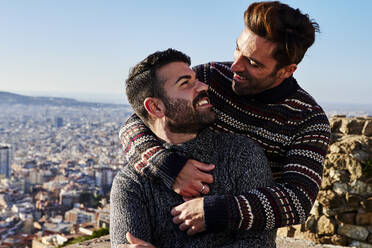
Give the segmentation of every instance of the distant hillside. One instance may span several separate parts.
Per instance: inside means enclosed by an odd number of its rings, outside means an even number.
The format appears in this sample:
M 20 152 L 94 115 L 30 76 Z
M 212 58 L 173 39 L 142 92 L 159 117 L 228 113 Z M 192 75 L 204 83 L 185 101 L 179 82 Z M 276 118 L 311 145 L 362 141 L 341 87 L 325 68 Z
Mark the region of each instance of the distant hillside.
M 102 107 L 108 107 L 123 106 L 125 105 L 100 103 L 86 102 L 77 101 L 77 100 L 69 98 L 53 97 L 38 97 L 21 95 L 8 92 L 0 91 L 0 104 L 14 104 L 37 105 L 44 105 L 67 106 L 79 106 Z

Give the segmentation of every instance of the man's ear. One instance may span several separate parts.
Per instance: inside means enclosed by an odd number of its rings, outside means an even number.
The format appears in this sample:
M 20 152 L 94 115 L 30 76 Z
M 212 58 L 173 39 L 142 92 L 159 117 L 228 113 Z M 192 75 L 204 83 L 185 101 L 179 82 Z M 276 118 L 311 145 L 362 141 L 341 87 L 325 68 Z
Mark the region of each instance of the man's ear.
M 283 79 L 289 78 L 295 71 L 297 68 L 297 64 L 292 64 L 288 65 L 280 69 L 278 73 L 280 74 L 278 76 Z
M 150 116 L 154 118 L 162 118 L 164 115 L 165 111 L 165 107 L 163 103 L 160 99 L 156 98 L 148 97 L 144 100 L 144 106 Z

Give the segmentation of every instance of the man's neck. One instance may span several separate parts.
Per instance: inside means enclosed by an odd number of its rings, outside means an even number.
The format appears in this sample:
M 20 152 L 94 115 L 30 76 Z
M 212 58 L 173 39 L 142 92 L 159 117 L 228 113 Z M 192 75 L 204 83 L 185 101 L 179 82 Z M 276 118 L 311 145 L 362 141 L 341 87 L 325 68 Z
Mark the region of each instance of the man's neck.
M 197 136 L 197 133 L 177 133 L 171 132 L 167 126 L 163 123 L 154 121 L 156 122 L 148 126 L 151 130 L 157 137 L 165 142 L 173 144 L 180 144 L 189 141 L 193 139 Z

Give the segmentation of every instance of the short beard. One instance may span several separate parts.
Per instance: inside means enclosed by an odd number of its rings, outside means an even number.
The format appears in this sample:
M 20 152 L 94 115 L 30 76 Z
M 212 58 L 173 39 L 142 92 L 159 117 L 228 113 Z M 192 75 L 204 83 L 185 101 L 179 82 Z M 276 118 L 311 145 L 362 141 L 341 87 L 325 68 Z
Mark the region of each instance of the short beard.
M 249 75 L 242 75 L 245 77 L 249 80 L 250 85 L 241 87 L 237 81 L 236 83 L 234 79 L 233 78 L 232 85 L 232 89 L 236 94 L 240 96 L 255 95 L 267 90 L 268 88 L 260 89 L 256 87 L 264 84 L 262 83 L 267 84 L 267 82 L 271 82 L 270 85 L 277 79 L 276 75 L 278 71 L 278 69 L 276 69 L 266 77 L 262 79 L 256 79 Z
M 194 100 L 192 106 L 189 101 L 182 99 L 172 99 L 165 97 L 162 99 L 166 108 L 165 115 L 167 119 L 167 125 L 170 131 L 174 133 L 199 133 L 203 129 L 210 124 L 214 123 L 216 119 L 216 115 L 212 109 L 209 113 L 205 111 L 203 112 L 197 111 L 196 106 L 197 101 L 204 96 L 208 96 L 206 92 L 201 92 Z

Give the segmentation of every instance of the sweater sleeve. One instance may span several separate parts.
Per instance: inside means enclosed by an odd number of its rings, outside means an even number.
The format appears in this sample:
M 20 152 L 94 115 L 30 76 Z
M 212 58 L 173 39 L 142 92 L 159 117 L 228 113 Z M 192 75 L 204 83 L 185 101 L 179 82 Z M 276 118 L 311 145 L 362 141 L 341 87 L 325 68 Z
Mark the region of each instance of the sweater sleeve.
M 124 155 L 129 164 L 135 167 L 135 169 L 143 175 L 151 178 L 153 177 L 161 179 L 170 190 L 171 190 L 175 179 L 185 164 L 188 159 L 174 152 L 165 149 L 156 137 L 151 131 L 136 114 L 133 114 L 126 122 L 122 128 L 120 129 L 119 136 L 123 147 Z
M 280 177 L 276 180 L 272 186 L 264 187 L 259 187 L 240 195 L 230 196 L 212 196 L 204 200 L 209 208 L 205 208 L 205 220 L 207 227 L 212 225 L 214 230 L 221 230 L 229 227 L 233 229 L 246 230 L 270 230 L 285 226 L 293 225 L 305 222 L 315 200 L 320 187 L 323 168 L 323 163 L 329 143 L 330 131 L 328 119 L 322 110 L 318 111 L 313 111 L 303 119 L 302 125 L 298 129 L 295 137 L 286 153 L 285 163 Z M 214 212 L 218 212 L 219 221 L 216 221 Z
M 126 233 L 129 232 L 135 236 L 147 242 L 152 242 L 151 220 L 150 215 L 146 207 L 147 205 L 141 193 L 141 188 L 139 184 L 122 172 L 120 172 L 115 178 L 112 186 L 110 198 L 111 199 L 110 206 L 110 235 L 111 247 L 116 248 L 118 244 L 127 244 L 129 243 L 126 237 Z

